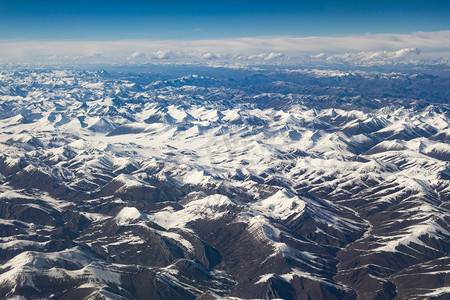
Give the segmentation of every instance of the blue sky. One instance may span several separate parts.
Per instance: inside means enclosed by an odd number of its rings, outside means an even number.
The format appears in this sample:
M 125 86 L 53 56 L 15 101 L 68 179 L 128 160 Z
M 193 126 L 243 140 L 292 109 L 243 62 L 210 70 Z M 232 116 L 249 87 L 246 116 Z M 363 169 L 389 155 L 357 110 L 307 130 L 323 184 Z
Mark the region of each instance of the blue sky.
M 163 39 L 205 39 L 277 36 L 333 36 L 372 33 L 409 33 L 417 31 L 437 31 L 450 29 L 450 1 L 437 0 L 433 1 L 382 1 L 346 1 L 238 1 L 234 0 L 222 1 L 118 1 L 112 0 L 108 1 L 20 0 L 0 0 L 0 40 L 79 40 Z

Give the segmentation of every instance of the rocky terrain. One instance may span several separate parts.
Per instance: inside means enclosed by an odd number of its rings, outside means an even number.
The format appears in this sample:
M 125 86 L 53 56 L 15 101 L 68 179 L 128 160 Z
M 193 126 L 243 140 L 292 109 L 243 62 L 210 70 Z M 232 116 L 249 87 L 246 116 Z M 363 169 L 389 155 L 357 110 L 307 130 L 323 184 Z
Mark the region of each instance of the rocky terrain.
M 6 67 L 0 71 L 0 299 L 408 299 L 448 299 L 450 295 L 450 94 L 448 77 L 416 72 L 337 71 L 308 69 L 251 68 L 149 67 L 145 70 L 125 70 L 87 71 L 83 70 Z

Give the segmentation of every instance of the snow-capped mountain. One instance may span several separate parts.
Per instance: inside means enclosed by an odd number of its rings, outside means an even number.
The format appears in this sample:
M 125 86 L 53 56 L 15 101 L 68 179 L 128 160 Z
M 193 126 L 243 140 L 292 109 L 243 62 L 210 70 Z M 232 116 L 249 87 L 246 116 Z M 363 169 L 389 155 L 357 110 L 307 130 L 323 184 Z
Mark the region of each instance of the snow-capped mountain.
M 449 77 L 399 72 L 304 70 L 266 68 L 236 69 L 196 67 L 180 67 L 175 65 L 131 72 L 41 69 L 5 68 L 0 77 L 0 299 L 433 299 L 444 299 L 450 295 L 450 174 Z

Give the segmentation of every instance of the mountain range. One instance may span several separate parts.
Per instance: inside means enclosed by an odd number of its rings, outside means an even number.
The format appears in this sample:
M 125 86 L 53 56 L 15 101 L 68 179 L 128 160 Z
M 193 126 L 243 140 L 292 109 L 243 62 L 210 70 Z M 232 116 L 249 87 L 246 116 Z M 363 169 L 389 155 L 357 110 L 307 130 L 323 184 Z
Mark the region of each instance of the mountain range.
M 279 68 L 275 66 L 228 68 L 198 66 L 161 65 L 142 67 L 138 69 L 113 67 L 100 70 L 73 68 L 3 67 L 0 76 L 0 299 L 414 299 L 448 299 L 450 292 L 450 95 L 448 75 L 417 70 L 382 71 Z

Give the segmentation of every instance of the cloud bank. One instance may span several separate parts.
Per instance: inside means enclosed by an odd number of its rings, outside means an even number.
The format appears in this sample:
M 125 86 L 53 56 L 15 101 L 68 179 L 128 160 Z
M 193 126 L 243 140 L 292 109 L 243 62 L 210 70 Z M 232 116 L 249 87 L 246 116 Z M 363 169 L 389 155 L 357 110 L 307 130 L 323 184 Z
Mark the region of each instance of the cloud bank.
M 212 61 L 216 60 L 255 61 L 283 61 L 302 56 L 317 60 L 340 60 L 382 61 L 416 57 L 442 57 L 446 59 L 450 59 L 450 31 L 439 31 L 437 32 L 416 32 L 409 34 L 372 34 L 330 37 L 293 37 L 249 38 L 206 40 L 130 40 L 108 41 L 0 41 L 0 63 L 45 63 L 49 62 L 96 63 L 121 63 L 138 64 L 151 62 L 175 60 L 182 61 Z

